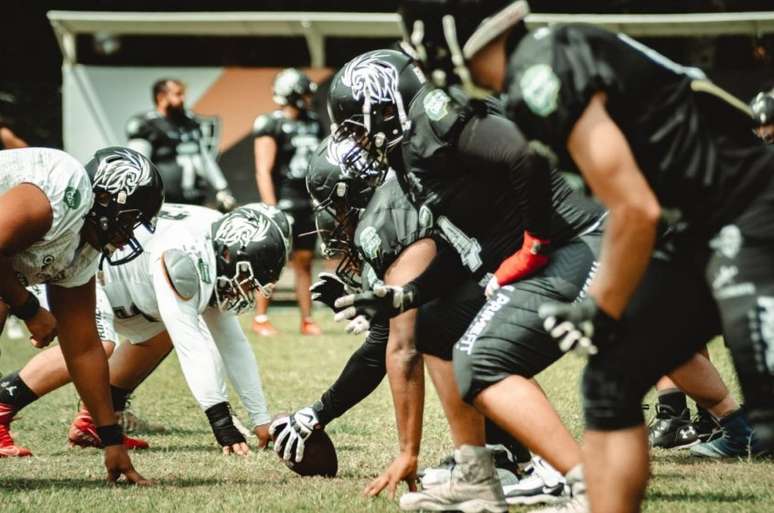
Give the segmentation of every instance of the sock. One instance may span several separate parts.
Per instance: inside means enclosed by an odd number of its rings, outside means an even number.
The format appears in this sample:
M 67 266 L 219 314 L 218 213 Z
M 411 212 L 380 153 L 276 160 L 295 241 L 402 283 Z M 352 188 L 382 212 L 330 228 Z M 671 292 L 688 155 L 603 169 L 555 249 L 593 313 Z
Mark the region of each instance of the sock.
M 254 316 L 254 320 L 259 323 L 263 323 L 268 321 L 268 316 L 264 314 L 260 314 L 262 315 L 256 315 Z
M 38 397 L 23 381 L 20 377 L 18 371 L 4 377 L 0 381 L 0 403 L 4 403 L 12 406 L 16 412 L 38 399 Z
M 131 395 L 132 391 L 119 388 L 113 385 L 110 385 L 111 396 L 114 410 L 117 412 L 125 410 L 128 397 Z
M 687 406 L 686 395 L 681 391 L 675 388 L 671 388 L 658 393 L 658 402 L 662 405 L 668 406 L 673 410 L 676 415 L 680 415 L 687 410 Z

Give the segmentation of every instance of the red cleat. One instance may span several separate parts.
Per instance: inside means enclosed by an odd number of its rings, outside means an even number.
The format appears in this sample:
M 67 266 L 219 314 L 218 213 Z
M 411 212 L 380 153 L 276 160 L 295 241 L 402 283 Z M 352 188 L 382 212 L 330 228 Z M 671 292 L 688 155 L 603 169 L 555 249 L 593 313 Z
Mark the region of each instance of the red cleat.
M 311 318 L 307 318 L 302 320 L 300 331 L 301 334 L 307 336 L 318 336 L 322 335 L 322 330 Z
M 12 406 L 4 403 L 0 403 L 0 458 L 7 457 L 27 457 L 33 455 L 29 449 L 16 445 L 10 433 L 10 424 L 13 420 L 15 412 Z
M 252 327 L 252 331 L 256 334 L 262 337 L 269 337 L 278 335 L 278 331 L 268 319 L 264 316 L 260 317 L 255 316 L 253 320 Z
M 68 440 L 71 446 L 102 448 L 102 444 L 97 433 L 93 420 L 89 412 L 84 408 L 82 408 L 72 423 L 69 430 L 68 436 Z M 129 437 L 124 434 L 123 439 L 123 446 L 128 449 L 145 449 L 149 448 L 149 444 L 142 439 Z

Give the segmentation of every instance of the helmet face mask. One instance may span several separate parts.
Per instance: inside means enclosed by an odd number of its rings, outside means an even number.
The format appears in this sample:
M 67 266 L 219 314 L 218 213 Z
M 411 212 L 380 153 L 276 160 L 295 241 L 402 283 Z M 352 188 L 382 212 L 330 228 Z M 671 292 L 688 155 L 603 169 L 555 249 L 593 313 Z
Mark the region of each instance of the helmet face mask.
M 315 215 L 315 220 L 317 231 L 321 239 L 321 252 L 326 259 L 340 259 L 335 272 L 344 283 L 350 287 L 359 289 L 361 286 L 362 260 L 353 242 L 355 230 L 357 226 L 359 211 L 353 210 L 340 217 L 325 209 L 318 209 Z
M 86 219 L 94 232 L 97 248 L 104 254 L 100 266 L 106 259 L 110 265 L 121 265 L 135 259 L 143 252 L 143 248 L 134 235 L 134 230 L 142 225 L 152 234 L 155 230 L 155 219 L 163 202 L 163 187 L 160 176 L 154 165 L 141 154 L 128 148 L 111 147 L 97 151 L 94 157 L 85 167 L 91 180 L 94 193 L 94 203 Z M 122 247 L 121 256 L 114 259 L 114 253 Z
M 221 312 L 229 311 L 237 315 L 255 309 L 255 293 L 256 289 L 265 298 L 270 298 L 274 287 L 274 283 L 263 284 L 256 278 L 250 262 L 245 260 L 236 262 L 233 276 L 219 275 L 214 289 L 217 306 Z
M 336 127 L 332 134 L 332 144 L 338 148 L 336 157 L 343 171 L 346 175 L 359 178 L 372 187 L 378 187 L 383 183 L 389 170 L 388 150 L 380 139 L 373 141 L 364 125 L 356 120 L 346 120 Z

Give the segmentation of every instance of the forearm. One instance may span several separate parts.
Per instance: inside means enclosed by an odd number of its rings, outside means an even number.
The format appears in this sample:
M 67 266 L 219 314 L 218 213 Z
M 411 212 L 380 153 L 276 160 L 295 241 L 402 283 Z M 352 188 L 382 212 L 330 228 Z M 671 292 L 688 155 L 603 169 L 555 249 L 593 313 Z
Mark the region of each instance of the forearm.
M 421 356 L 413 346 L 399 342 L 396 336 L 391 333 L 386 359 L 386 368 L 392 394 L 398 432 L 400 452 L 416 456 L 420 452 L 424 402 L 424 384 L 423 361 Z M 405 316 L 415 317 L 417 311 L 413 310 L 395 318 L 393 322 Z
M 9 305 L 14 306 L 22 304 L 27 299 L 28 291 L 22 286 L 17 277 L 15 272 L 12 267 L 11 258 L 6 256 L 0 256 L 0 298 Z
M 213 188 L 214 190 L 219 191 L 228 188 L 228 183 L 220 167 L 210 153 L 206 151 L 202 151 L 202 158 L 205 164 L 204 169 L 205 175 L 204 177 Z
M 83 344 L 73 344 L 65 340 L 60 335 L 60 345 L 72 382 L 95 422 L 95 426 L 115 425 L 116 421 L 109 388 L 109 376 L 107 358 L 101 343 L 95 339 L 95 343 Z
M 257 138 L 254 146 L 255 158 L 256 180 L 261 201 L 270 205 L 277 205 L 277 200 L 272 177 L 272 171 L 275 163 L 277 148 L 276 142 L 272 139 L 266 136 Z
M 406 286 L 414 287 L 414 299 L 412 307 L 418 307 L 450 292 L 469 277 L 469 271 L 463 264 L 457 252 L 445 241 L 436 240 L 437 253 L 426 269 Z
M 610 209 L 602 244 L 602 250 L 599 270 L 590 287 L 589 293 L 605 311 L 614 318 L 619 318 L 638 284 L 650 260 L 655 240 L 657 224 L 638 209 L 623 206 Z
M 375 390 L 384 378 L 386 372 L 385 359 L 385 352 L 389 330 L 386 324 L 374 322 L 371 326 L 368 336 L 362 345 L 351 356 L 338 378 L 330 388 L 323 393 L 320 399 L 313 407 L 321 424 L 326 425 L 352 408 Z
M 267 423 L 271 420 L 264 393 L 259 368 L 254 354 L 235 316 L 220 314 L 222 313 L 210 308 L 203 314 L 223 361 L 226 371 L 230 379 L 250 417 L 253 427 Z

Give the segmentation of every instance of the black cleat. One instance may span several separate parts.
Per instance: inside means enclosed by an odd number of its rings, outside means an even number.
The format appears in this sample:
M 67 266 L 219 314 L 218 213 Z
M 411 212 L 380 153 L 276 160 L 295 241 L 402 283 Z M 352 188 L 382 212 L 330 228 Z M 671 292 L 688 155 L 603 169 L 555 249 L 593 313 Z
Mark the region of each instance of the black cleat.
M 687 409 L 678 414 L 668 405 L 660 404 L 656 404 L 656 414 L 649 424 L 648 429 L 649 430 L 648 437 L 650 446 L 668 449 L 675 449 L 686 448 L 699 443 L 699 436 L 697 430 L 691 422 L 689 411 Z

